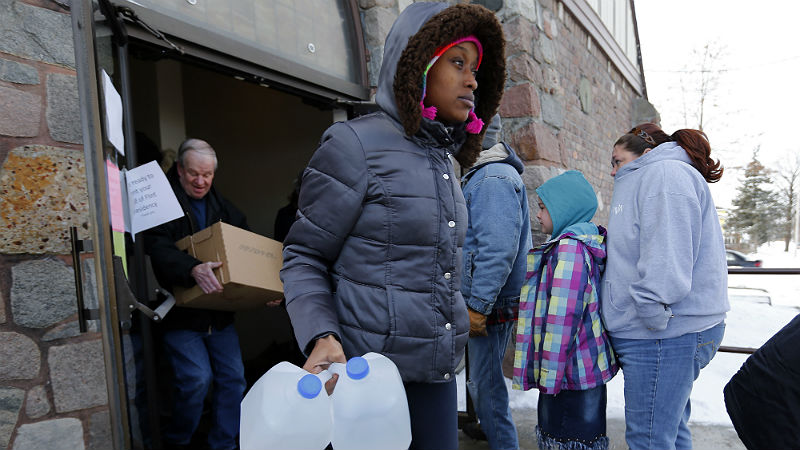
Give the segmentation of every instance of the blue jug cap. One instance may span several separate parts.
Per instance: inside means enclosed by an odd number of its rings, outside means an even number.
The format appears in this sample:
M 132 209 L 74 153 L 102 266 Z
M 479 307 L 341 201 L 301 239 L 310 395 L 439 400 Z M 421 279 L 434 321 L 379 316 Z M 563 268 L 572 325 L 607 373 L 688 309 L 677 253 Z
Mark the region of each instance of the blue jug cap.
M 365 358 L 357 356 L 352 358 L 347 362 L 346 366 L 346 370 L 348 375 L 351 379 L 358 380 L 364 378 L 369 372 L 369 364 Z
M 320 379 L 316 376 L 312 374 L 307 374 L 300 379 L 297 384 L 297 389 L 301 396 L 307 399 L 312 399 L 316 397 L 320 392 L 322 387 L 322 383 Z

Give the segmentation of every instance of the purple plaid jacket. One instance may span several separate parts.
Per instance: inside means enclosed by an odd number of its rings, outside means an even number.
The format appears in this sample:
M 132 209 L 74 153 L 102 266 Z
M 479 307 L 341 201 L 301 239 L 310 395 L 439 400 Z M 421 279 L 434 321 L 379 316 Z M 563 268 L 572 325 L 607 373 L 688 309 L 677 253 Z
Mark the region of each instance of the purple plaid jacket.
M 606 383 L 615 375 L 619 368 L 600 315 L 598 289 L 606 255 L 605 246 L 605 229 L 599 226 L 600 234 L 577 236 L 571 233 L 564 234 L 531 250 L 528 255 L 528 270 L 520 299 L 513 380 L 513 388 L 527 390 L 535 387 L 545 394 L 556 394 L 562 390 L 586 390 Z

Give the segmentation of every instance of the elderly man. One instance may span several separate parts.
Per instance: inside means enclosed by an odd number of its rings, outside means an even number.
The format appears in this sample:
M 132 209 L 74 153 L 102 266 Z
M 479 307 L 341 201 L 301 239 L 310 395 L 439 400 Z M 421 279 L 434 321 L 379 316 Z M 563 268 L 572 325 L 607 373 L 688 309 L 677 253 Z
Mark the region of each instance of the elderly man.
M 173 408 L 171 420 L 164 434 L 166 448 L 188 448 L 201 416 L 204 401 L 213 380 L 212 421 L 207 443 L 211 449 L 236 449 L 240 418 L 240 405 L 246 385 L 238 337 L 233 325 L 234 317 L 232 312 L 176 307 L 163 320 L 165 353 L 174 370 Z M 221 292 L 223 288 L 212 271 L 223 263 L 212 261 L 200 261 L 177 248 L 174 242 L 220 221 L 242 228 L 248 228 L 245 216 L 213 189 L 212 184 L 217 166 L 216 154 L 208 143 L 199 139 L 187 139 L 179 148 L 176 169 L 167 176 L 184 211 L 184 216 L 145 232 L 145 248 L 151 258 L 154 272 L 160 284 L 165 287 L 179 286 L 190 287 L 196 284 L 206 293 Z

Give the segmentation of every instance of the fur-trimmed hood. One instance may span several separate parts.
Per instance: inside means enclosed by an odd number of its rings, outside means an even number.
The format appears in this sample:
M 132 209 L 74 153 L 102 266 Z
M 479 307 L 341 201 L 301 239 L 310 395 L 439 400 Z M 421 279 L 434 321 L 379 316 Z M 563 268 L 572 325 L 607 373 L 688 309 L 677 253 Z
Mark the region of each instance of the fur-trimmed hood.
M 408 136 L 415 136 L 419 131 L 423 120 L 419 104 L 422 97 L 422 86 L 424 69 L 438 48 L 462 37 L 473 35 L 479 39 L 484 49 L 483 60 L 477 76 L 478 88 L 475 93 L 476 99 L 475 114 L 488 125 L 497 111 L 502 96 L 505 80 L 505 42 L 502 28 L 493 12 L 479 5 L 465 4 L 450 6 L 446 3 L 434 2 L 420 2 L 409 5 L 396 20 L 386 39 L 376 98 L 376 103 L 393 118 L 399 122 Z M 481 144 L 486 127 L 480 133 L 468 136 L 456 158 L 464 168 L 472 166 L 481 150 Z

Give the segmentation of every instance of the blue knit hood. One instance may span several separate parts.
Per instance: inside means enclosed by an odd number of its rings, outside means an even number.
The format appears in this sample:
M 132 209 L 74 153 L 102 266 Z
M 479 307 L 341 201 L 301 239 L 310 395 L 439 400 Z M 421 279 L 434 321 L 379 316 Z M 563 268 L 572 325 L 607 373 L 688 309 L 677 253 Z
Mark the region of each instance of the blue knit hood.
M 589 222 L 595 214 L 598 204 L 595 192 L 581 172 L 574 170 L 569 170 L 549 180 L 536 189 L 537 194 L 549 212 L 553 225 L 553 232 L 550 239 L 558 237 L 567 232 L 572 232 L 578 236 L 598 233 L 597 227 Z

